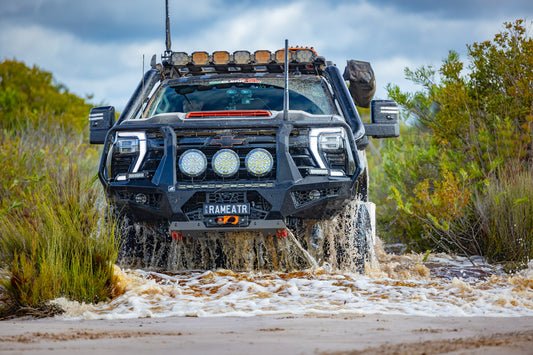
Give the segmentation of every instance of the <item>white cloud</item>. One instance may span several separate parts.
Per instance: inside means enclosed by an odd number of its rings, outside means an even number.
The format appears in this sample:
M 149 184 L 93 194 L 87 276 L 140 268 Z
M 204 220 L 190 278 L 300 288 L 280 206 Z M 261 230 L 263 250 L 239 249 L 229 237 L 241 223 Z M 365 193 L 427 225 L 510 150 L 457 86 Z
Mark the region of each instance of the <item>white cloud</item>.
M 346 59 L 370 60 L 376 73 L 378 88 L 376 96 L 382 98 L 386 96 L 384 87 L 389 83 L 394 83 L 405 89 L 415 89 L 412 84 L 404 79 L 404 68 L 431 64 L 438 67 L 451 48 L 464 55 L 467 43 L 491 39 L 502 27 L 503 18 L 499 15 L 484 19 L 442 17 L 438 12 L 400 12 L 397 6 L 378 4 L 368 1 L 341 2 L 310 0 L 260 2 L 253 6 L 221 0 L 170 1 L 172 48 L 177 51 L 213 50 L 264 49 L 276 50 L 283 47 L 285 37 L 289 39 L 291 45 L 311 45 L 343 70 Z M 0 24 L 0 54 L 6 58 L 16 58 L 30 65 L 34 64 L 53 73 L 55 78 L 81 97 L 92 92 L 95 96 L 94 102 L 105 102 L 122 108 L 141 78 L 143 53 L 147 68 L 152 54 L 164 52 L 164 14 L 162 1 L 155 4 L 136 1 L 114 2 L 95 0 L 92 2 L 81 2 L 80 8 L 88 12 L 89 23 L 82 24 L 87 28 L 106 25 L 95 13 L 104 13 L 113 24 L 112 29 L 125 25 L 125 29 L 120 34 L 105 28 L 98 33 L 109 33 L 107 38 L 85 36 L 79 30 L 69 29 L 69 23 L 49 27 L 43 21 L 29 25 L 6 19 Z M 125 36 L 126 29 L 135 28 L 138 23 L 141 32 L 148 28 L 158 36 L 140 40 L 131 35 Z M 35 5 L 29 9 L 37 15 L 47 2 Z M 84 17 L 77 14 L 76 20 L 84 22 Z M 8 6 L 9 11 L 15 11 L 17 6 Z M 26 7 L 30 2 L 24 1 Z

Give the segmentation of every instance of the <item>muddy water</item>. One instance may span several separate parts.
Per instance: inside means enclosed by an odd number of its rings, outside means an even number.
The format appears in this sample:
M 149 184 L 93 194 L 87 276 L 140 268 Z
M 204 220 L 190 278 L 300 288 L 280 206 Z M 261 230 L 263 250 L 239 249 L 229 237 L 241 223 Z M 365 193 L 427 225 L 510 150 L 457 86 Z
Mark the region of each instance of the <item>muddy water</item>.
M 303 271 L 244 271 L 236 272 L 225 269 L 213 271 L 193 271 L 163 272 L 116 268 L 116 276 L 121 289 L 120 295 L 111 301 L 94 305 L 86 305 L 60 299 L 56 301 L 66 309 L 63 318 L 94 319 L 117 319 L 147 317 L 188 316 L 199 317 L 222 316 L 249 316 L 277 314 L 391 314 L 437 316 L 533 316 L 533 262 L 527 270 L 515 275 L 507 275 L 496 268 L 482 263 L 481 259 L 473 260 L 479 264 L 475 265 L 465 259 L 440 254 L 425 256 L 415 254 L 401 255 L 387 254 L 378 241 L 376 249 L 377 262 L 373 267 L 368 263 L 364 275 L 348 271 L 333 270 L 327 267 L 311 267 Z M 243 256 L 238 259 L 246 266 L 257 262 Z M 281 256 L 278 262 L 283 263 Z
M 440 316 L 533 316 L 533 261 L 527 269 L 516 275 L 507 275 L 496 267 L 485 264 L 481 258 L 465 259 L 443 254 L 418 255 L 386 253 L 379 240 L 367 233 L 365 238 L 372 252 L 362 269 L 356 260 L 360 260 L 360 226 L 374 223 L 371 216 L 367 221 L 360 220 L 360 204 L 351 204 L 337 218 L 328 222 L 305 221 L 295 226 L 284 239 L 255 233 L 218 235 L 214 234 L 201 238 L 174 240 L 170 243 L 153 238 L 149 229 L 139 225 L 134 225 L 130 231 L 140 243 L 134 259 L 122 258 L 115 270 L 118 285 L 117 295 L 113 300 L 95 305 L 86 305 L 61 299 L 55 300 L 67 311 L 61 317 L 71 319 L 117 319 L 147 317 L 188 316 L 197 317 L 274 315 L 281 314 L 386 314 Z
M 117 264 L 123 268 L 141 268 L 145 270 L 162 270 L 174 272 L 197 269 L 206 270 L 227 269 L 237 271 L 289 271 L 323 267 L 328 270 L 355 272 L 364 272 L 363 249 L 370 251 L 367 261 L 375 265 L 373 251 L 374 238 L 371 227 L 374 205 L 370 203 L 362 203 L 354 201 L 345 206 L 342 212 L 332 220 L 317 221 L 313 220 L 300 220 L 292 224 L 285 237 L 254 232 L 224 233 L 207 233 L 194 238 L 173 239 L 169 242 L 167 237 L 148 225 L 130 224 L 124 229 L 127 236 L 125 252 L 118 257 Z

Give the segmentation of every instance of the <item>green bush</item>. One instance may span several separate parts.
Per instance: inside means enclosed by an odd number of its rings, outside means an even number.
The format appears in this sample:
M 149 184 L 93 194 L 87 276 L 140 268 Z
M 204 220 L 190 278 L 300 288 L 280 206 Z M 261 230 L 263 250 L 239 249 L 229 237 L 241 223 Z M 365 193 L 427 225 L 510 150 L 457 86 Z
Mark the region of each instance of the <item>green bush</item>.
M 492 253 L 493 244 L 486 241 L 494 236 L 484 232 L 488 227 L 481 222 L 482 216 L 477 209 L 480 201 L 490 201 L 493 187 L 510 192 L 514 186 L 505 186 L 513 182 L 503 172 L 509 167 L 518 167 L 514 175 L 524 175 L 532 158 L 533 93 L 530 86 L 533 81 L 533 40 L 527 33 L 522 19 L 512 23 L 505 23 L 505 29 L 491 40 L 468 46 L 469 64 L 463 63 L 456 52 L 451 51 L 438 70 L 428 66 L 413 71 L 406 69 L 407 78 L 422 86 L 423 90 L 415 93 L 404 93 L 396 86 L 388 86 L 389 95 L 401 105 L 412 127 L 402 130 L 402 138 L 387 144 L 380 153 L 383 158 L 383 179 L 378 185 L 389 187 L 388 200 L 381 202 L 388 206 L 380 220 L 388 222 L 385 239 L 403 241 L 416 251 L 431 249 L 460 251 L 466 254 L 481 253 L 498 262 L 512 256 L 504 253 Z M 512 224 L 507 224 L 507 235 L 514 235 Z M 527 227 L 531 220 L 515 221 Z M 512 216 L 503 216 L 499 219 L 512 220 Z M 507 209 L 500 212 L 512 214 L 513 210 Z M 521 253 L 521 258 L 528 258 L 527 253 Z
M 90 171 L 94 171 L 94 152 L 84 143 L 81 134 L 70 133 L 58 127 L 54 130 L 27 128 L 23 131 L 12 133 L 4 131 L 0 141 L 0 155 L 5 155 L 2 182 L 0 192 L 3 196 L 0 217 L 0 253 L 1 267 L 7 270 L 10 277 L 2 282 L 9 297 L 10 308 L 5 311 L 12 312 L 22 309 L 46 309 L 48 301 L 61 296 L 85 302 L 96 302 L 110 297 L 112 291 L 113 265 L 118 250 L 115 239 L 115 226 L 112 219 L 106 222 L 106 214 L 101 191 L 95 182 Z
M 9 129 L 18 129 L 28 126 L 37 127 L 43 124 L 58 124 L 69 130 L 81 131 L 86 123 L 86 118 L 91 107 L 87 101 L 69 92 L 65 86 L 54 82 L 52 74 L 42 70 L 35 66 L 29 68 L 24 63 L 13 60 L 4 60 L 0 65 L 0 128 Z

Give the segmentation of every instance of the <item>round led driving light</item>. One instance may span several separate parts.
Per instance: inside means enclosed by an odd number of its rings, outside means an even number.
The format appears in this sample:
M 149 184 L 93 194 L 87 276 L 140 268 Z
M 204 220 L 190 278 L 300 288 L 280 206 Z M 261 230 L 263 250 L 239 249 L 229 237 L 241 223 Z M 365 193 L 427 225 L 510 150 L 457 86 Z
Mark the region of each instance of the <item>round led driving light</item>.
M 182 173 L 186 175 L 191 177 L 195 177 L 200 175 L 206 170 L 207 164 L 207 160 L 204 154 L 200 151 L 196 149 L 191 149 L 184 152 L 181 156 L 179 160 L 179 168 Z
M 240 164 L 239 156 L 233 150 L 227 149 L 222 149 L 217 152 L 213 157 L 212 166 L 216 174 L 222 177 L 230 177 L 237 173 L 239 168 Z
M 263 176 L 267 174 L 272 170 L 273 164 L 273 159 L 271 154 L 267 150 L 260 148 L 256 148 L 249 152 L 246 157 L 245 162 L 246 168 L 249 173 L 255 176 Z

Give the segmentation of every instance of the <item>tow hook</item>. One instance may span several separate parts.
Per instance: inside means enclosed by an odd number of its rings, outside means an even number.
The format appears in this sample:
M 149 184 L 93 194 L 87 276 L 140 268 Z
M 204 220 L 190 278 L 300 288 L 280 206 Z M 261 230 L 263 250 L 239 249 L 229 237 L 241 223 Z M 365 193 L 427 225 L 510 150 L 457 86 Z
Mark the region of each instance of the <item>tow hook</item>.
M 230 224 L 235 225 L 239 223 L 239 216 L 232 215 L 228 215 L 220 218 L 217 218 L 217 223 L 223 225 L 230 223 Z
M 277 233 L 277 237 L 278 239 L 282 239 L 288 237 L 288 230 L 285 228 L 278 230 Z
M 171 236 L 173 240 L 175 240 L 182 241 L 183 239 L 183 235 L 177 231 L 171 231 Z

